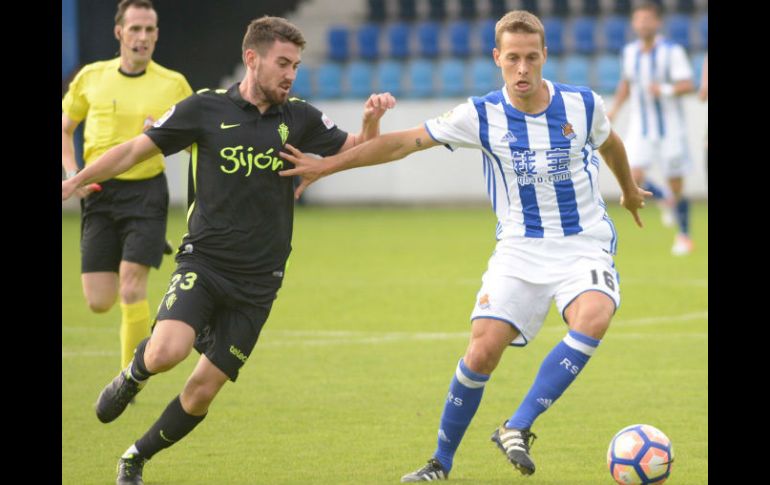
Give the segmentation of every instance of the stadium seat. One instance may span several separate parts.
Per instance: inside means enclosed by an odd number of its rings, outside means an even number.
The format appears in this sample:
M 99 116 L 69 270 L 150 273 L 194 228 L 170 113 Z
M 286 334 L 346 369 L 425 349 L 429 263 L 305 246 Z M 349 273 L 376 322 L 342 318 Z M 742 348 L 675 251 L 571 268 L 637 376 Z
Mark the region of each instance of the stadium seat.
M 291 89 L 292 95 L 303 99 L 307 99 L 311 98 L 313 94 L 312 81 L 313 71 L 311 67 L 302 65 L 298 70 L 296 77 Z
M 433 76 L 434 74 L 434 65 L 432 61 L 422 59 L 418 59 L 409 64 L 408 70 L 408 76 L 410 84 L 410 88 L 408 94 L 414 97 L 421 98 L 430 97 L 435 95 L 435 88 Z
M 368 13 L 367 17 L 370 22 L 381 23 L 385 21 L 387 17 L 386 8 L 386 0 L 368 0 Z
M 689 14 L 693 14 L 696 9 L 695 0 L 677 0 L 676 2 L 675 11 L 678 13 Z
M 629 22 L 626 17 L 622 17 L 617 15 L 607 17 L 607 18 L 604 24 L 603 32 L 605 37 L 604 42 L 604 49 L 611 53 L 616 54 L 621 52 L 627 41 L 629 29 Z
M 698 22 L 698 28 L 701 42 L 701 46 L 704 50 L 708 50 L 708 14 L 703 14 Z
M 337 63 L 330 62 L 322 64 L 318 69 L 317 74 L 317 91 L 318 97 L 322 99 L 339 98 L 342 93 L 342 83 L 343 75 L 341 66 Z
M 545 39 L 549 54 L 554 55 L 561 55 L 564 51 L 563 35 L 564 25 L 563 21 L 561 19 L 554 17 L 550 17 L 542 20 L 545 30 Z
M 476 4 L 476 0 L 460 0 L 460 7 L 459 18 L 467 20 L 471 20 L 475 19 L 477 15 Z
M 402 77 L 403 71 L 401 61 L 380 61 L 377 73 L 377 92 L 389 92 L 394 96 L 398 97 L 402 95 L 403 91 L 402 86 Z
M 583 7 L 581 11 L 582 15 L 591 16 L 597 17 L 600 13 L 601 7 L 599 0 L 583 0 Z
M 553 82 L 559 82 L 562 78 L 561 72 L 562 58 L 559 56 L 549 56 L 543 66 L 542 77 L 549 80 Z
M 569 0 L 552 0 L 551 15 L 563 18 L 569 16 L 570 12 L 569 11 Z
M 328 47 L 329 57 L 331 60 L 343 62 L 347 60 L 349 56 L 349 50 L 348 46 L 349 32 L 347 27 L 343 26 L 332 26 L 328 33 Z
M 629 16 L 631 12 L 631 0 L 615 0 L 615 4 L 614 13 L 623 16 Z
M 471 79 L 471 94 L 478 96 L 482 96 L 491 91 L 499 89 L 503 85 L 500 69 L 496 66 L 491 58 L 487 56 L 482 56 L 473 60 L 470 65 Z
M 490 0 L 490 4 L 489 17 L 494 19 L 498 19 L 505 15 L 508 11 L 505 0 Z
M 495 30 L 496 20 L 490 19 L 482 22 L 480 29 L 480 35 L 481 55 L 492 55 L 492 50 L 496 47 L 495 40 Z
M 419 23 L 417 27 L 417 32 L 419 44 L 419 54 L 424 57 L 433 58 L 437 57 L 439 54 L 439 23 L 431 21 Z
M 562 71 L 563 79 L 561 82 L 576 85 L 593 87 L 593 84 L 590 79 L 591 70 L 590 65 L 589 58 L 584 56 L 573 55 L 565 58 Z
M 373 68 L 370 63 L 361 61 L 354 61 L 349 64 L 347 76 L 348 80 L 348 88 L 347 93 L 348 97 L 357 98 L 366 98 L 373 93 Z
M 574 20 L 572 25 L 574 46 L 576 51 L 581 54 L 593 55 L 596 50 L 596 44 L 594 38 L 594 33 L 596 29 L 596 22 L 594 18 L 590 17 L 579 17 Z
M 376 60 L 379 56 L 379 39 L 380 29 L 377 24 L 370 23 L 361 25 L 357 33 L 358 49 L 358 54 L 360 58 L 367 60 Z
M 428 18 L 432 20 L 439 21 L 443 21 L 446 17 L 446 0 L 429 0 L 429 11 Z
M 408 24 L 401 22 L 396 22 L 389 25 L 387 29 L 387 35 L 389 43 L 389 53 L 391 57 L 399 59 L 410 57 L 409 43 L 410 31 Z
M 669 16 L 667 24 L 668 37 L 673 41 L 681 45 L 686 49 L 690 50 L 690 19 L 687 15 L 675 14 L 670 16 Z
M 451 58 L 441 62 L 439 69 L 440 84 L 439 95 L 441 96 L 454 97 L 466 94 L 465 79 L 465 70 L 464 63 L 460 60 Z
M 520 10 L 525 10 L 533 14 L 533 15 L 540 16 L 539 1 L 537 0 L 521 0 L 520 5 Z
M 416 0 L 398 0 L 399 9 L 399 13 L 398 18 L 404 21 L 413 21 L 417 18 L 416 9 Z
M 449 27 L 450 51 L 452 56 L 459 57 L 466 57 L 470 55 L 470 26 L 468 22 L 463 20 L 457 20 L 459 21 L 452 22 Z
M 614 93 L 621 78 L 621 61 L 620 56 L 615 55 L 605 54 L 598 57 L 596 61 L 595 73 L 597 81 L 595 87 L 596 91 L 602 94 L 610 94 Z

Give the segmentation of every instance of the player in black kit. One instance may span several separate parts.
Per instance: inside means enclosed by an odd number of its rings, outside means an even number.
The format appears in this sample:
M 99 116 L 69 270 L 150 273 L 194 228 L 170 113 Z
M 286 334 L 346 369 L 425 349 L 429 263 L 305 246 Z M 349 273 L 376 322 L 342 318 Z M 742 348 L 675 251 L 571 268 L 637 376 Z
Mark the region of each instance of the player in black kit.
M 225 90 L 202 90 L 175 105 L 148 131 L 112 149 L 75 176 L 62 182 L 62 200 L 69 198 L 78 187 L 106 179 L 157 153 L 169 154 L 191 145 L 191 169 L 195 196 L 188 212 L 188 229 L 176 258 L 178 264 L 158 311 L 152 335 L 140 343 L 129 366 L 104 388 L 96 403 L 96 416 L 105 423 L 115 420 L 152 375 L 169 370 L 188 356 L 193 347 L 202 355 L 179 396 L 175 397 L 148 431 L 125 451 L 118 464 L 118 484 L 142 484 L 142 468 L 149 458 L 183 438 L 205 417 L 209 406 L 227 379 L 235 381 L 239 370 L 251 354 L 280 286 L 291 247 L 294 202 L 292 180 L 278 175 L 288 164 L 278 155 L 287 142 L 303 151 L 325 156 L 346 150 L 379 134 L 379 119 L 396 101 L 389 93 L 372 95 L 366 103 L 361 134 L 349 135 L 313 106 L 289 95 L 305 42 L 299 29 L 280 17 L 264 17 L 250 22 L 243 43 L 244 79 Z

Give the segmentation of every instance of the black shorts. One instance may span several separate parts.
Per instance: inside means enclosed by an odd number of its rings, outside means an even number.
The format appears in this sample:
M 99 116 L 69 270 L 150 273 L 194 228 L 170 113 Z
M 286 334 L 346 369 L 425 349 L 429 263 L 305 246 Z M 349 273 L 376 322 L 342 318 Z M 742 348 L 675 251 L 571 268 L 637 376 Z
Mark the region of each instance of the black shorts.
M 171 283 L 159 306 L 156 321 L 171 320 L 180 320 L 191 326 L 196 331 L 195 350 L 204 355 L 233 381 L 237 378 L 239 369 L 244 365 L 255 345 L 282 283 L 282 277 L 268 275 L 250 280 L 231 279 L 197 262 L 180 262 L 171 277 Z
M 101 183 L 102 191 L 93 193 L 81 201 L 81 269 L 82 273 L 93 272 L 118 272 L 121 260 L 158 268 L 161 264 L 165 242 L 169 195 L 165 174 L 161 173 L 153 178 L 135 181 L 109 180 Z

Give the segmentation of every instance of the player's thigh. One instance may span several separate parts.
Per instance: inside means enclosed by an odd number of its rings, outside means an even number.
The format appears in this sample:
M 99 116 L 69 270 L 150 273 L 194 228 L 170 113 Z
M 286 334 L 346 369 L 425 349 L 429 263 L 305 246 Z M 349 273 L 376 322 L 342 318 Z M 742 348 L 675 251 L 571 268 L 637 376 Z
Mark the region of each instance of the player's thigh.
M 607 306 L 593 309 L 591 305 L 582 310 L 594 319 L 608 312 L 610 319 L 621 303 L 619 277 L 612 260 L 611 256 L 597 249 L 596 254 L 588 254 L 579 258 L 570 266 L 570 270 L 556 287 L 555 299 L 557 307 L 564 321 L 570 325 L 577 314 L 572 313 L 568 316 L 568 310 L 575 310 L 579 307 L 573 304 L 583 295 L 590 293 L 600 293 L 604 298 L 595 300 L 596 295 L 592 295 L 589 301 L 596 301 Z M 592 322 L 583 322 L 587 324 Z
M 194 330 L 196 335 L 200 334 L 210 322 L 216 307 L 221 304 L 224 295 L 213 274 L 206 268 L 193 264 L 182 262 L 177 267 L 171 276 L 168 288 L 160 303 L 157 311 L 156 322 L 160 322 L 164 320 L 172 320 L 184 322 Z
M 95 212 L 91 213 L 84 213 L 81 220 L 81 273 L 96 273 L 105 272 L 118 273 L 121 257 L 121 240 L 119 228 L 109 213 L 105 212 Z
M 256 344 L 262 329 L 270 313 L 272 306 L 272 300 L 265 302 L 240 303 L 217 308 L 212 317 L 212 322 L 196 337 L 195 348 L 205 356 L 234 382 L 237 378 L 240 368 L 246 363 Z
M 165 217 L 138 217 L 125 221 L 121 227 L 121 231 L 123 243 L 122 248 L 122 260 L 128 262 L 150 267 L 159 268 L 162 261 L 165 246 L 167 222 Z
M 552 287 L 547 284 L 537 284 L 512 275 L 504 267 L 506 258 L 496 254 L 491 258 L 489 268 L 482 278 L 482 285 L 476 296 L 476 301 L 471 314 L 471 319 L 493 319 L 505 322 L 513 327 L 518 333 L 512 341 L 512 345 L 525 345 L 535 337 L 540 330 L 550 307 L 552 295 Z

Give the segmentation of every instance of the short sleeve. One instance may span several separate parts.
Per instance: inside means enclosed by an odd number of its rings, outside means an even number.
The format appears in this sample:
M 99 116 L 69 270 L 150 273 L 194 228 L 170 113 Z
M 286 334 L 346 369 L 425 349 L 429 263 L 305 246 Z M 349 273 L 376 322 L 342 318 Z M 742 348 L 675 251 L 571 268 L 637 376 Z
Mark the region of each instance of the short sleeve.
M 671 50 L 671 57 L 670 61 L 671 71 L 671 81 L 676 82 L 686 80 L 691 80 L 693 77 L 692 69 L 687 55 L 684 49 L 681 45 L 674 45 Z
M 610 134 L 611 130 L 610 122 L 606 114 L 606 111 L 603 99 L 599 95 L 592 91 L 592 94 L 594 98 L 594 107 L 593 120 L 589 139 L 594 146 L 599 147 L 606 141 Z
M 201 124 L 199 123 L 200 103 L 204 101 L 199 95 L 192 95 L 174 105 L 155 122 L 150 129 L 145 132 L 160 149 L 165 157 L 173 154 L 189 146 L 199 138 Z
M 62 101 L 62 113 L 74 121 L 81 121 L 86 118 L 89 108 L 89 104 L 84 91 L 84 72 L 82 69 L 70 83 L 69 88 Z
M 348 133 L 338 128 L 334 122 L 322 112 L 310 104 L 305 103 L 306 107 L 305 130 L 297 148 L 304 152 L 316 154 L 322 156 L 328 156 L 337 154 L 347 139 Z
M 480 146 L 479 135 L 479 120 L 477 111 L 470 100 L 465 103 L 459 105 L 445 113 L 435 118 L 427 120 L 424 125 L 431 137 L 438 142 L 443 144 L 451 150 L 461 147 L 476 148 Z

